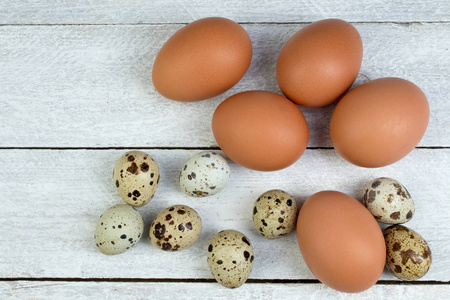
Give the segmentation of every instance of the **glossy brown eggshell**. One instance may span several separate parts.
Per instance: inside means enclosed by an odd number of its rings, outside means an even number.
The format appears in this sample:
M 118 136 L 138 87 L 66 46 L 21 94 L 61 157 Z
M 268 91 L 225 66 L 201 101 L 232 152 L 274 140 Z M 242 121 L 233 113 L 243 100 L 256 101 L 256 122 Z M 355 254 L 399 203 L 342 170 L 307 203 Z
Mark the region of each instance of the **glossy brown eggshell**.
M 247 91 L 231 96 L 220 104 L 215 111 L 212 120 L 212 129 L 217 143 L 224 153 L 233 161 L 243 166 L 254 170 L 265 171 L 273 171 L 285 168 L 297 161 L 305 151 L 308 141 L 309 134 L 307 122 L 299 108 L 293 103 L 281 95 L 265 91 Z
M 159 93 L 169 99 L 186 102 L 204 100 L 219 95 L 232 87 L 243 77 L 250 65 L 252 56 L 252 45 L 249 36 L 242 26 L 229 19 L 217 17 L 211 17 L 195 21 L 183 27 L 171 36 L 160 50 L 153 64 L 152 77 L 154 86 Z

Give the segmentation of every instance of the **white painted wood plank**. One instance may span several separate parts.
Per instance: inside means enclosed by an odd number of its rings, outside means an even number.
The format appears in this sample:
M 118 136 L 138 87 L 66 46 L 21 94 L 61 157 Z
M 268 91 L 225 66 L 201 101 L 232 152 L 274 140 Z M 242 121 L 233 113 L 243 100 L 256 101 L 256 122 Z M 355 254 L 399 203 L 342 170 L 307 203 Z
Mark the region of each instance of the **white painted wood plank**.
M 76 1 L 52 0 L 25 0 L 21 1 L 9 0 L 3 0 L 0 4 L 0 24 L 42 24 L 93 23 L 187 23 L 199 18 L 214 16 L 221 16 L 233 19 L 239 22 L 307 22 L 330 17 L 342 18 L 351 21 L 400 21 L 404 22 L 427 21 L 448 21 L 450 17 L 450 6 L 447 0 L 427 0 L 423 1 L 409 0 L 388 1 L 384 0 L 364 1 L 351 0 L 347 1 L 321 0 L 317 1 L 309 0 L 287 1 L 278 0 L 274 1 L 209 1 L 205 0 L 197 1 L 180 0 L 174 1 L 154 0 L 150 1 L 140 0 L 132 0 L 110 1 L 105 0 L 95 1 L 84 0 Z
M 276 60 L 280 50 L 289 37 L 305 25 L 291 24 L 248 24 L 244 26 L 250 35 L 254 46 L 254 55 L 251 67 L 240 83 L 226 93 L 209 100 L 192 103 L 181 103 L 165 99 L 156 92 L 151 81 L 151 71 L 154 58 L 163 44 L 181 25 L 89 26 L 0 26 L 0 146 L 5 147 L 185 147 L 208 147 L 216 145 L 210 126 L 211 116 L 218 104 L 227 97 L 238 92 L 253 89 L 259 89 L 280 92 L 276 82 L 275 71 Z M 450 146 L 450 103 L 447 99 L 450 92 L 450 56 L 448 52 L 450 45 L 450 24 L 416 24 L 402 25 L 390 24 L 356 24 L 364 42 L 364 58 L 361 72 L 373 79 L 381 77 L 396 76 L 410 80 L 422 88 L 429 99 L 431 108 L 430 124 L 425 136 L 419 146 Z M 331 146 L 328 134 L 328 124 L 333 106 L 318 109 L 303 109 L 310 126 L 310 147 Z
M 15 282 L 0 282 L 0 293 L 7 299 L 81 299 L 165 299 L 178 299 L 177 297 L 184 299 L 252 299 L 256 300 L 269 299 L 354 299 L 362 300 L 383 299 L 389 300 L 394 299 L 437 299 L 447 300 L 450 293 L 450 285 L 389 285 L 377 284 L 364 292 L 352 294 L 337 292 L 321 284 L 299 284 L 247 283 L 237 289 L 227 289 L 215 283 L 201 283 L 137 282 L 55 282 L 47 281 L 37 282 L 17 281 Z
M 301 257 L 294 232 L 278 240 L 267 240 L 258 235 L 251 218 L 253 204 L 257 197 L 268 189 L 279 188 L 291 193 L 300 204 L 309 196 L 321 190 L 338 190 L 359 198 L 365 184 L 376 177 L 385 176 L 396 179 L 405 185 L 415 201 L 416 213 L 407 226 L 415 230 L 427 240 L 433 253 L 433 263 L 429 272 L 421 280 L 450 281 L 450 258 L 448 254 L 450 250 L 450 203 L 447 198 L 450 193 L 450 149 L 417 149 L 404 159 L 390 166 L 377 169 L 367 169 L 354 166 L 340 159 L 334 150 L 307 150 L 304 156 L 291 167 L 277 172 L 258 172 L 249 170 L 232 163 L 230 167 L 232 172 L 228 186 L 216 195 L 206 198 L 191 198 L 182 193 L 177 184 L 178 173 L 187 159 L 198 151 L 176 150 L 147 150 L 158 162 L 161 172 L 161 181 L 154 199 L 147 206 L 137 209 L 142 213 L 147 226 L 143 239 L 132 250 L 117 256 L 105 256 L 96 249 L 92 238 L 97 219 L 108 207 L 122 202 L 112 183 L 112 170 L 116 160 L 126 150 L 0 150 L 0 197 L 2 205 L 0 223 L 0 278 L 44 277 L 75 278 L 212 278 L 206 260 L 206 253 L 209 240 L 220 230 L 232 228 L 243 232 L 251 239 L 255 250 L 255 263 L 250 279 L 314 279 Z M 149 224 L 162 209 L 174 204 L 186 204 L 197 210 L 203 220 L 203 230 L 200 238 L 193 247 L 179 252 L 170 253 L 154 248 L 147 237 Z M 381 280 L 396 280 L 391 274 L 386 271 L 382 274 Z

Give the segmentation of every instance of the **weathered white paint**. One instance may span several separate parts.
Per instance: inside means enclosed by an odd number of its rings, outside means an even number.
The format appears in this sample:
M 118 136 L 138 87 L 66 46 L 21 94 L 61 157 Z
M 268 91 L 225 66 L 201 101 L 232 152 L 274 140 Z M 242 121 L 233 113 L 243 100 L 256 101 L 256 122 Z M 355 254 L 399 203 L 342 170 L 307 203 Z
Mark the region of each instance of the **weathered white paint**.
M 426 299 L 447 300 L 450 293 L 450 285 L 390 285 L 378 284 L 363 292 L 355 294 L 342 293 L 331 289 L 321 284 L 302 284 L 246 283 L 237 289 L 230 289 L 223 287 L 216 283 L 202 283 L 186 282 L 182 283 L 162 282 L 59 282 L 46 281 L 38 282 L 16 281 L 14 282 L 0 282 L 0 292 L 4 298 L 9 299 L 76 299 L 116 299 L 120 298 L 133 299 L 243 299 L 261 300 L 266 299 L 323 299 L 362 300 L 383 299 L 387 300 L 398 299 Z
M 61 0 L 25 0 L 21 1 L 9 0 L 3 0 L 0 4 L 0 24 L 72 24 L 87 23 L 91 24 L 150 23 L 184 23 L 193 21 L 200 18 L 212 16 L 223 16 L 239 22 L 307 22 L 330 17 L 346 19 L 350 21 L 396 21 L 409 22 L 432 21 L 450 21 L 450 6 L 446 0 L 401 0 L 393 1 L 385 0 L 363 1 L 351 0 L 345 1 L 323 0 L 304 0 L 288 1 L 278 0 L 272 1 L 268 0 L 258 1 L 247 0 L 215 1 L 202 0 L 198 1 L 180 0 L 175 1 L 155 0 L 122 0 L 118 1 L 98 0 L 94 1 L 88 0 L 67 1 Z
M 105 256 L 96 249 L 93 239 L 94 229 L 98 218 L 109 206 L 123 202 L 114 188 L 112 173 L 115 161 L 127 150 L 0 150 L 0 195 L 2 216 L 0 220 L 0 277 L 7 278 L 27 277 L 92 278 L 199 278 L 212 279 L 206 260 L 207 245 L 214 234 L 223 229 L 236 229 L 246 234 L 253 243 L 255 254 L 254 266 L 250 279 L 314 279 L 304 262 L 298 249 L 295 232 L 276 240 L 267 240 L 258 234 L 252 222 L 252 210 L 254 201 L 268 189 L 279 188 L 291 193 L 300 204 L 313 193 L 323 190 L 339 190 L 360 199 L 363 188 L 367 182 L 377 177 L 385 176 L 393 178 L 404 184 L 415 200 L 416 212 L 412 220 L 406 225 L 419 233 L 429 242 L 433 255 L 433 263 L 429 272 L 422 280 L 450 281 L 450 258 L 448 254 L 450 249 L 450 203 L 447 199 L 450 192 L 449 176 L 450 149 L 417 149 L 402 160 L 390 166 L 377 169 L 360 168 L 345 162 L 332 149 L 328 150 L 307 150 L 297 163 L 286 169 L 275 172 L 255 172 L 231 163 L 231 179 L 226 188 L 214 196 L 203 198 L 191 198 L 181 191 L 177 182 L 179 172 L 187 159 L 198 151 L 178 150 L 148 150 L 158 163 L 161 171 L 160 185 L 153 200 L 147 205 L 138 209 L 143 215 L 147 228 L 141 241 L 126 253 L 116 256 Z M 153 247 L 147 237 L 149 224 L 161 210 L 173 204 L 186 204 L 196 209 L 203 221 L 203 230 L 200 238 L 193 247 L 179 252 L 169 253 Z M 381 280 L 396 280 L 386 270 Z
M 381 169 L 364 169 L 346 163 L 332 150 L 310 150 L 292 167 L 273 173 L 254 172 L 232 163 L 232 178 L 227 188 L 211 198 L 193 199 L 180 192 L 177 183 L 178 171 L 186 160 L 197 151 L 179 150 L 149 150 L 161 166 L 161 184 L 155 197 L 146 207 L 139 208 L 147 224 L 166 206 L 177 203 L 189 204 L 202 215 L 204 228 L 201 238 L 192 248 L 176 253 L 166 253 L 152 247 L 146 236 L 129 252 L 113 257 L 103 256 L 93 245 L 93 231 L 98 217 L 107 207 L 121 202 L 112 183 L 112 169 L 116 159 L 126 150 L 4 150 L 0 151 L 0 278 L 54 277 L 59 278 L 173 278 L 174 282 L 124 282 L 0 281 L 0 298 L 13 299 L 119 298 L 192 299 L 230 298 L 235 299 L 288 299 L 292 298 L 337 299 L 447 299 L 450 292 L 450 257 L 449 182 L 450 149 L 418 149 L 396 164 Z M 226 97 L 243 90 L 262 89 L 279 92 L 275 77 L 275 60 L 282 46 L 292 34 L 309 22 L 333 16 L 354 22 L 364 41 L 364 60 L 361 72 L 371 78 L 398 76 L 411 80 L 421 87 L 429 98 L 431 109 L 430 125 L 420 146 L 450 146 L 449 87 L 450 3 L 444 0 L 348 1 L 323 0 L 273 1 L 191 1 L 139 0 L 97 1 L 2 0 L 0 4 L 0 24 L 108 24 L 112 26 L 0 26 L 0 147 L 208 147 L 216 145 L 210 129 L 210 118 L 216 106 Z M 281 188 L 293 194 L 300 204 L 314 192 L 326 189 L 336 189 L 357 197 L 365 182 L 379 176 L 393 177 L 403 183 L 412 194 L 416 205 L 416 215 L 407 225 L 421 234 L 429 243 L 433 253 L 433 263 L 429 273 L 421 280 L 444 281 L 445 285 L 403 285 L 386 271 L 380 279 L 398 282 L 393 285 L 378 284 L 363 293 L 352 295 L 335 292 L 321 284 L 276 284 L 264 281 L 270 279 L 314 279 L 301 258 L 294 233 L 275 241 L 266 240 L 258 235 L 251 221 L 251 207 L 258 195 L 270 188 Z M 252 39 L 254 50 L 252 65 L 243 80 L 230 91 L 209 101 L 187 104 L 166 100 L 156 93 L 151 83 L 151 67 L 158 50 L 172 33 L 188 22 L 213 15 L 227 17 L 244 24 Z M 206 261 L 206 247 L 213 234 L 224 228 L 233 228 L 245 232 L 254 244 L 256 257 L 251 279 L 258 279 L 263 283 L 248 283 L 238 289 L 226 289 L 213 282 L 176 282 L 176 279 L 212 279 Z M 333 106 L 320 109 L 302 109 L 309 122 L 311 137 L 309 146 L 331 146 L 327 132 L 328 122 Z
M 254 54 L 252 64 L 246 75 L 236 86 L 227 92 L 210 100 L 191 103 L 181 103 L 165 99 L 156 92 L 151 81 L 151 71 L 154 58 L 163 44 L 181 25 L 73 26 L 0 26 L 0 109 L 2 118 L 0 124 L 0 146 L 5 147 L 182 147 L 208 147 L 216 145 L 210 126 L 211 117 L 218 104 L 228 96 L 245 90 L 258 89 L 280 92 L 276 81 L 275 70 L 277 56 L 285 42 L 304 25 L 292 24 L 246 24 L 245 28 L 249 33 L 254 46 Z M 364 57 L 361 73 L 373 78 L 396 76 L 411 80 L 423 89 L 430 102 L 431 116 L 427 132 L 419 146 L 450 146 L 450 103 L 447 99 L 450 92 L 449 78 L 450 62 L 449 47 L 450 23 L 428 24 L 402 24 L 382 23 L 378 24 L 356 24 L 364 42 Z M 328 134 L 328 122 L 333 109 L 332 105 L 324 108 L 314 109 L 302 109 L 309 123 L 310 131 L 309 147 L 331 146 Z

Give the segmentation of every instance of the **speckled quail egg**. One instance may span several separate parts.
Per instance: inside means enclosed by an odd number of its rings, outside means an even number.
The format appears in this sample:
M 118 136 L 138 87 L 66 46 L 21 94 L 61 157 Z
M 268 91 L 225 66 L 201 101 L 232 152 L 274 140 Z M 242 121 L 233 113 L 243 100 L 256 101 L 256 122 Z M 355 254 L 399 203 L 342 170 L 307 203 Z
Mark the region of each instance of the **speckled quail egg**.
M 254 258 L 253 248 L 248 238 L 240 232 L 235 230 L 224 230 L 215 235 L 210 242 L 207 252 L 207 260 L 212 274 L 218 283 L 229 288 L 235 288 L 240 286 L 245 283 L 252 269 Z
M 153 245 L 165 251 L 175 251 L 187 248 L 193 245 L 198 239 L 201 233 L 202 227 L 201 218 L 194 209 L 184 205 L 173 205 L 162 211 L 156 218 L 151 225 L 149 235 L 150 235 L 150 239 Z
M 140 151 L 130 151 L 121 156 L 116 163 L 113 174 L 114 182 L 120 196 L 127 204 L 137 207 L 143 206 L 148 203 L 153 197 L 156 191 L 159 182 L 160 176 L 159 168 L 155 160 L 147 153 Z
M 184 165 L 179 175 L 179 184 L 183 192 L 188 195 L 194 197 L 202 197 L 214 195 L 224 188 L 228 182 L 230 175 L 230 169 L 226 159 L 220 155 L 213 151 L 203 151 L 191 157 Z
M 275 190 L 270 190 L 264 193 L 255 201 L 253 209 L 253 221 L 256 228 L 259 233 L 269 239 L 274 239 L 289 233 L 295 229 L 298 215 L 298 205 L 291 195 L 279 189 L 273 189 Z
M 125 204 L 120 204 L 111 207 L 102 214 L 99 219 L 96 226 L 94 237 L 96 245 L 103 254 L 112 255 L 123 253 L 135 245 L 140 239 L 143 233 L 144 227 L 144 222 L 140 213 L 132 206 Z
M 363 199 L 362 203 L 372 214 L 379 222 L 390 224 L 399 224 L 408 222 L 413 217 L 415 210 L 414 203 L 408 191 L 404 186 L 394 179 L 382 177 L 374 180 L 367 184 L 364 190 Z
M 427 243 L 422 236 L 411 229 L 401 225 L 394 225 L 385 229 L 383 233 L 385 239 L 387 252 L 386 259 L 386 265 L 390 272 L 396 277 L 403 280 L 415 280 L 421 278 L 427 273 L 431 265 L 432 259 L 431 251 Z

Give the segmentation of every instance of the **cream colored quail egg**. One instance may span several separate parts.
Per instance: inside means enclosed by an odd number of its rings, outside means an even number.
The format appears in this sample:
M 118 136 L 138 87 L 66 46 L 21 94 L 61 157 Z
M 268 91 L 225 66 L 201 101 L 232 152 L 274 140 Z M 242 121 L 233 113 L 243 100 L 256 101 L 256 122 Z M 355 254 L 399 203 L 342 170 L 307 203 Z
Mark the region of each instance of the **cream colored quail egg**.
M 427 243 L 424 238 L 413 230 L 401 225 L 395 225 L 387 228 L 383 232 L 386 244 L 386 265 L 390 272 L 396 277 L 403 280 L 416 280 L 424 276 L 428 271 L 431 265 L 432 259 L 431 251 Z
M 224 230 L 215 235 L 208 246 L 207 259 L 211 272 L 217 282 L 226 287 L 231 288 L 235 288 L 240 286 L 245 283 L 253 267 L 254 255 L 253 248 L 248 238 L 240 232 L 235 230 Z
M 113 174 L 114 183 L 121 198 L 130 205 L 137 207 L 147 204 L 153 197 L 156 191 L 160 177 L 159 167 L 155 160 L 147 153 L 140 151 L 130 151 L 121 156 L 116 163 Z
M 194 197 L 202 197 L 214 195 L 224 188 L 228 182 L 230 175 L 230 169 L 227 161 L 225 158 L 213 151 L 203 151 L 191 157 L 184 165 L 179 175 L 179 184 L 183 192 L 188 195 Z
M 413 217 L 415 210 L 414 203 L 407 189 L 400 183 L 394 179 L 382 177 L 383 178 L 378 178 L 368 183 L 364 189 L 363 200 L 362 202 L 372 214 L 379 222 L 390 224 L 399 224 L 408 222 Z
M 125 204 L 121 204 L 110 207 L 100 217 L 97 223 L 94 236 L 95 242 L 97 247 L 103 254 L 112 255 L 123 253 L 135 245 L 140 239 L 143 233 L 144 227 L 144 222 L 140 213 L 132 206 Z
M 298 215 L 298 206 L 294 198 L 290 194 L 278 189 L 271 190 L 264 193 L 255 201 L 253 209 L 253 220 L 255 227 L 259 233 L 267 238 L 272 239 L 278 238 L 289 233 L 295 229 Z
M 193 245 L 198 239 L 201 233 L 202 227 L 201 218 L 194 209 L 184 205 L 173 205 L 162 211 L 156 218 L 151 225 L 149 235 L 153 245 L 165 251 L 175 251 L 187 248 Z

